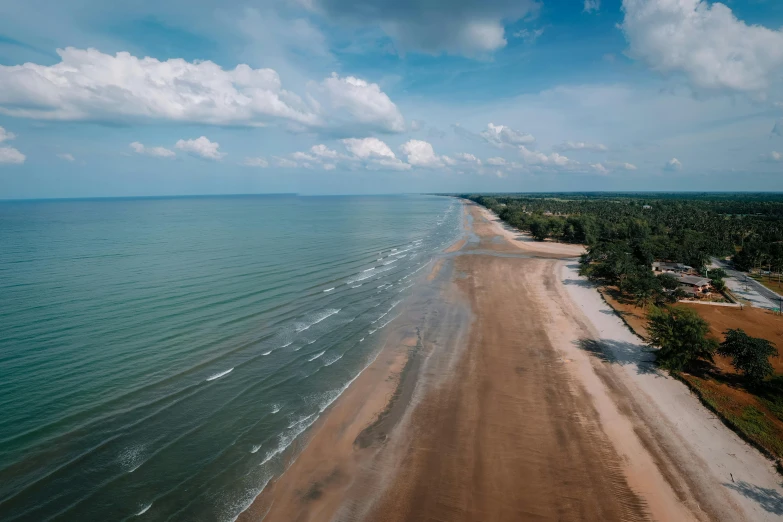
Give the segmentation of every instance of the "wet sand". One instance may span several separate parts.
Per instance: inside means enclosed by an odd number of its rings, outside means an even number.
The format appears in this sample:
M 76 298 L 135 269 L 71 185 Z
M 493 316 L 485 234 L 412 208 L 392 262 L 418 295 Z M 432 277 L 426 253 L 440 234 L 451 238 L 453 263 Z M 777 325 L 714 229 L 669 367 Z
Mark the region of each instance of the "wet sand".
M 485 210 L 466 205 L 467 237 L 422 272 L 420 288 L 399 318 L 392 323 L 382 352 L 312 429 L 307 444 L 283 476 L 269 486 L 239 520 L 305 521 L 344 520 L 394 521 L 629 520 L 750 520 L 736 504 L 721 498 L 695 461 L 685 461 L 668 448 L 678 441 L 650 423 L 661 421 L 639 404 L 646 400 L 618 370 L 593 352 L 600 334 L 563 286 L 561 275 L 564 257 L 578 255 L 579 247 L 554 243 L 534 244 L 502 228 Z

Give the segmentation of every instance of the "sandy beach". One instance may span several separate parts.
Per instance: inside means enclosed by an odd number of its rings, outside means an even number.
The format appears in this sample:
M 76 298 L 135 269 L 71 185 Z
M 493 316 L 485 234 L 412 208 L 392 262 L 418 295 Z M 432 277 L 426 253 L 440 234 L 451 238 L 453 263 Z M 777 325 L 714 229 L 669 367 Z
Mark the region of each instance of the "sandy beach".
M 420 288 L 389 328 L 382 351 L 310 431 L 305 447 L 289 460 L 287 471 L 264 490 L 239 520 L 305 521 L 344 520 L 394 521 L 563 520 L 690 520 L 753 521 L 779 520 L 783 513 L 783 490 L 772 463 L 738 438 L 696 400 L 681 383 L 654 369 L 647 347 L 631 334 L 589 283 L 577 275 L 575 259 L 583 250 L 578 246 L 536 241 L 503 227 L 491 213 L 474 205 L 465 205 L 465 236 L 422 271 Z

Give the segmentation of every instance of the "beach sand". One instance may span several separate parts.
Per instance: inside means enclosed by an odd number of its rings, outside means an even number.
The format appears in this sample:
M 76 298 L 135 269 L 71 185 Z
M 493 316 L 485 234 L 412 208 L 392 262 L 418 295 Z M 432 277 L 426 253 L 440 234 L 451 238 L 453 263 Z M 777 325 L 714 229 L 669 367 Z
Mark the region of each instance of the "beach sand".
M 423 270 L 420 287 L 390 328 L 379 356 L 353 383 L 310 432 L 307 444 L 280 478 L 268 486 L 239 520 L 305 521 L 344 520 L 394 521 L 617 520 L 775 520 L 783 514 L 783 498 L 771 463 L 741 441 L 703 408 L 682 384 L 657 372 L 649 363 L 651 356 L 603 303 L 595 290 L 574 272 L 575 262 L 562 259 L 579 255 L 581 246 L 530 241 L 499 224 L 494 216 L 475 205 L 466 205 L 467 237 Z

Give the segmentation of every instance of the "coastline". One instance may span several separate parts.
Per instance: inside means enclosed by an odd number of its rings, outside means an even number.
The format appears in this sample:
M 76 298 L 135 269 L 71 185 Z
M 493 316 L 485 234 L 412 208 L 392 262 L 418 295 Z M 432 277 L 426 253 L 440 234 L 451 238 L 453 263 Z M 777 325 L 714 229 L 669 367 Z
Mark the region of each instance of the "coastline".
M 465 237 L 445 250 L 420 277 L 419 293 L 391 326 L 381 352 L 313 427 L 307 445 L 279 479 L 269 484 L 239 520 L 376 520 L 385 522 L 409 520 L 774 520 L 779 514 L 775 498 L 783 499 L 772 464 L 715 419 L 682 384 L 660 373 L 650 363 L 651 356 L 602 301 L 596 290 L 573 271 L 574 258 L 582 252 L 578 245 L 532 242 L 501 225 L 496 217 L 476 205 L 464 204 Z M 759 496 L 770 495 L 766 505 Z

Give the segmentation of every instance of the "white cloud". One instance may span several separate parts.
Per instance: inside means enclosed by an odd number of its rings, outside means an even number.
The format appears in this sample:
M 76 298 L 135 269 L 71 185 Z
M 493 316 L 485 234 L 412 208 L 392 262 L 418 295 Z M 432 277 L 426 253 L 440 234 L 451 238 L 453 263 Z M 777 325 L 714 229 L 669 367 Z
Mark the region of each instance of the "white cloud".
M 676 158 L 673 158 L 667 162 L 664 166 L 664 170 L 669 171 L 678 171 L 682 169 L 682 165 L 680 161 Z
M 276 166 L 284 168 L 294 168 L 299 166 L 296 162 L 286 158 L 278 157 L 274 157 Z
M 631 163 L 625 162 L 604 162 L 605 165 L 615 169 L 619 169 L 629 171 L 633 171 L 637 170 L 637 166 Z
M 494 166 L 500 166 L 505 165 L 508 163 L 507 162 L 504 158 L 500 157 L 492 157 L 488 159 L 487 158 L 487 163 Z
M 4 142 L 5 141 L 12 140 L 16 138 L 16 135 L 12 133 L 7 131 L 2 127 L 0 125 L 0 143 Z
M 480 134 L 486 141 L 498 147 L 511 146 L 518 146 L 532 143 L 536 140 L 532 135 L 522 133 L 503 125 L 497 125 L 489 123 L 486 130 L 482 131 Z
M 332 76 L 324 80 L 322 85 L 332 109 L 331 118 L 336 119 L 340 118 L 342 113 L 347 113 L 350 117 L 345 119 L 349 122 L 357 122 L 382 131 L 391 132 L 405 132 L 405 121 L 397 107 L 381 89 L 380 85 L 350 76 L 342 78 L 332 72 Z
M 407 161 L 410 165 L 419 167 L 434 168 L 442 167 L 448 163 L 452 163 L 451 158 L 436 155 L 431 144 L 425 141 L 412 139 L 403 144 L 400 149 L 407 157 Z
M 534 165 L 556 167 L 565 167 L 575 165 L 577 163 L 556 152 L 554 152 L 548 155 L 537 151 L 532 151 L 523 145 L 519 145 L 519 149 L 523 159 L 528 165 Z
M 26 156 L 18 150 L 12 147 L 0 147 L 0 164 L 21 164 L 25 162 Z
M 26 156 L 17 149 L 12 147 L 0 147 L 0 164 L 21 164 L 25 162 Z M 0 143 L 12 140 L 16 138 L 15 134 L 5 130 L 3 127 L 0 127 Z
M 468 164 L 472 164 L 480 167 L 482 163 L 480 159 L 475 156 L 475 155 L 467 153 L 458 153 L 454 155 L 456 159 L 460 161 Z
M 413 50 L 434 54 L 446 52 L 471 56 L 485 54 L 506 46 L 504 25 L 521 19 L 537 11 L 539 4 L 532 0 L 420 0 L 416 2 L 390 2 L 386 0 L 366 0 L 359 5 L 353 0 L 306 0 L 301 2 L 333 19 L 366 25 L 374 28 L 378 27 L 395 41 L 396 47 L 404 51 Z
M 337 151 L 330 149 L 322 144 L 314 145 L 310 150 L 311 154 L 319 158 L 328 159 L 336 159 L 340 157 L 340 155 Z
M 609 171 L 603 164 L 599 163 L 595 163 L 597 164 L 592 164 L 590 165 L 592 169 L 596 171 L 600 174 L 609 174 Z
M 150 156 L 168 158 L 175 157 L 176 153 L 169 149 L 160 146 L 156 147 L 147 147 L 139 142 L 132 142 L 129 146 L 138 154 L 148 155 Z
M 362 139 L 350 138 L 341 140 L 350 153 L 359 158 L 364 159 L 397 159 L 394 153 L 386 143 L 377 138 L 371 137 Z
M 584 6 L 583 11 L 589 13 L 595 12 L 599 10 L 600 8 L 600 0 L 584 0 Z
M 708 89 L 721 89 L 756 94 L 763 97 L 773 84 L 779 82 L 780 71 L 783 66 L 783 31 L 771 30 L 759 25 L 750 25 L 738 20 L 727 5 L 697 0 L 622 0 L 625 17 L 621 26 L 630 45 L 630 55 L 646 62 L 654 69 L 664 72 L 680 72 L 685 74 L 696 87 Z
M 535 42 L 545 32 L 545 28 L 543 27 L 536 30 L 523 29 L 513 34 L 514 37 L 523 39 L 526 42 L 531 44 Z
M 242 165 L 252 167 L 265 168 L 269 166 L 268 162 L 265 158 L 261 157 L 246 157 L 242 163 Z
M 762 156 L 762 160 L 775 163 L 782 162 L 783 160 L 783 154 L 780 153 L 776 151 L 773 151 L 768 154 L 766 154 Z
M 325 164 L 323 164 L 323 169 L 329 171 L 334 170 L 336 169 L 336 165 L 327 163 Z
M 283 123 L 287 128 L 316 130 L 359 126 L 369 131 L 400 132 L 405 131 L 405 122 L 397 107 L 377 84 L 350 76 L 342 78 L 334 74 L 319 84 L 311 83 L 313 93 L 303 98 L 282 88 L 280 77 L 274 69 L 254 69 L 243 63 L 227 71 L 211 61 L 188 61 L 178 58 L 161 61 L 151 57 L 139 58 L 124 51 L 111 56 L 94 49 L 81 50 L 70 48 L 56 50 L 62 61 L 50 66 L 27 63 L 17 66 L 0 66 L 0 113 L 18 117 L 55 120 L 104 120 L 117 121 L 153 119 L 220 125 L 262 126 L 271 123 Z
M 73 155 L 69 153 L 63 153 L 61 154 L 57 154 L 58 157 L 66 161 L 72 162 L 76 160 L 75 159 Z
M 398 158 L 387 144 L 377 138 L 371 137 L 361 139 L 351 138 L 341 140 L 345 147 L 353 156 L 352 160 L 360 160 L 364 163 L 365 167 L 374 169 L 383 168 L 398 170 L 406 170 L 412 167 Z
M 211 142 L 208 138 L 202 136 L 196 139 L 186 140 L 178 140 L 175 147 L 191 155 L 205 159 L 214 160 L 221 160 L 226 154 L 219 151 L 219 143 L 215 142 Z
M 570 141 L 566 141 L 556 147 L 557 150 L 565 152 L 566 151 L 571 151 L 582 150 L 592 152 L 605 152 L 609 149 L 605 145 L 598 143 L 574 142 Z

